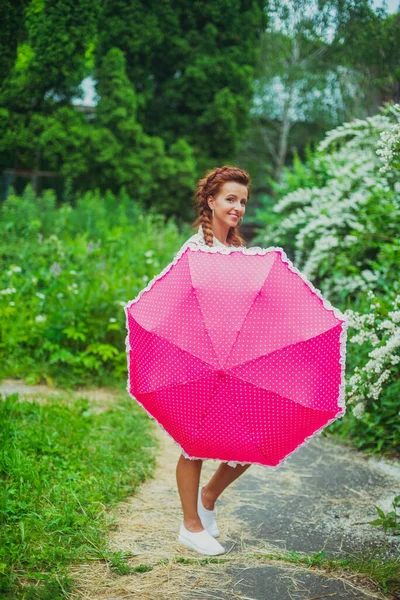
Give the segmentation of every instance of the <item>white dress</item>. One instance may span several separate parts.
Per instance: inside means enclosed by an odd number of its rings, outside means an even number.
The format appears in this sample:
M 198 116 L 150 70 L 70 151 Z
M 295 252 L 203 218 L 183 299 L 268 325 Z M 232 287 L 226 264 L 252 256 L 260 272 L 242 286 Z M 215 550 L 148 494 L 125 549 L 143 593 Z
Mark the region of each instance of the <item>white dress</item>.
M 195 248 L 201 246 L 207 245 L 204 237 L 203 230 L 201 225 L 198 226 L 198 232 L 189 238 L 183 245 L 180 251 L 187 246 Z M 221 242 L 213 235 L 213 246 L 222 246 L 223 248 L 228 247 Z M 245 463 L 240 463 L 233 461 L 229 461 L 227 464 L 230 466 L 235 467 L 239 464 L 243 464 Z M 182 454 L 187 458 L 191 458 L 185 453 L 182 449 Z M 244 246 L 238 246 L 241 247 L 246 247 Z M 225 460 L 221 462 L 226 462 Z
M 205 241 L 203 230 L 201 225 L 199 225 L 197 233 L 193 235 L 184 243 L 179 252 L 188 246 L 196 248 L 197 247 L 207 245 Z M 213 246 L 220 246 L 224 248 L 227 247 L 234 247 L 232 246 L 227 246 L 221 242 L 213 235 Z M 246 246 L 239 246 L 239 248 L 246 248 Z

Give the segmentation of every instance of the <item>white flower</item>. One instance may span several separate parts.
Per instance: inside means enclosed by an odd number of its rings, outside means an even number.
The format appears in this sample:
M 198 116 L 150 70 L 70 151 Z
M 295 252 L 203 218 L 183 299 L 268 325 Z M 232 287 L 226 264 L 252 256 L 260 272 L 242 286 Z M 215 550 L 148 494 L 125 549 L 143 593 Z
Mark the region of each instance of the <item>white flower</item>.
M 376 281 L 379 277 L 379 273 L 375 273 L 368 269 L 364 269 L 361 273 L 366 280 L 371 282 L 372 281 Z
M 363 415 L 365 411 L 365 406 L 363 402 L 359 402 L 353 409 L 353 413 L 356 418 L 360 419 Z
M 60 293 L 57 294 L 58 299 L 59 298 L 61 298 L 65 295 L 64 294 L 60 292 Z
M 52 273 L 54 277 L 58 277 L 60 275 L 61 271 L 62 270 L 60 265 L 58 262 L 54 262 L 51 266 L 50 268 L 50 272 Z
M 349 380 L 349 385 L 354 385 L 360 382 L 361 380 L 361 378 L 359 374 L 355 373 L 356 374 L 353 374 Z
M 7 288 L 3 290 L 0 291 L 1 294 L 4 295 L 8 295 L 12 294 L 16 292 L 16 288 L 10 287 L 12 288 Z
M 38 297 L 41 299 L 45 299 L 45 295 L 43 293 L 37 292 L 36 295 Z
M 368 352 L 368 358 L 361 367 L 356 366 L 354 375 L 348 381 L 349 386 L 348 399 L 354 404 L 369 399 L 378 400 L 386 387 L 397 375 L 397 371 L 391 367 L 400 363 L 400 328 L 396 319 L 400 316 L 397 307 L 399 295 L 393 301 L 393 310 L 388 312 L 387 316 L 381 320 L 377 315 L 376 322 L 373 310 L 377 308 L 376 303 L 371 303 L 371 312 L 364 314 L 359 314 L 349 309 L 344 312 L 349 321 L 349 325 L 357 330 L 357 334 L 350 339 L 351 342 L 356 342 L 360 344 L 371 343 L 374 349 Z M 361 413 L 360 406 L 354 414 Z
M 43 315 L 38 315 L 35 317 L 35 321 L 39 323 L 40 322 L 45 322 L 47 320 L 47 316 Z
M 70 270 L 69 273 L 72 274 L 76 274 L 77 273 L 76 270 Z
M 12 301 L 8 304 L 11 306 L 15 306 L 15 302 L 13 301 Z
M 380 173 L 385 174 L 389 169 L 393 160 L 398 152 L 400 144 L 400 124 L 394 124 L 389 131 L 385 131 L 380 134 L 380 139 L 377 144 L 376 154 L 379 156 L 383 164 L 380 169 Z
M 400 323 L 400 311 L 392 311 L 388 313 L 388 315 L 392 320 L 395 323 Z
M 153 255 L 153 251 L 151 250 L 149 250 L 145 252 L 145 256 L 147 257 L 151 257 Z
M 7 275 L 11 276 L 13 272 L 18 273 L 22 271 L 21 267 L 14 265 L 12 265 L 9 270 L 8 272 L 7 270 Z
M 146 281 L 145 282 L 149 280 L 149 277 L 146 275 L 144 275 L 142 279 L 144 280 L 142 281 Z
M 36 284 L 38 280 L 36 277 L 32 277 L 31 280 L 33 284 Z
M 396 328 L 396 324 L 392 321 L 388 319 L 383 320 L 378 327 L 380 329 L 386 329 L 392 331 Z
M 117 319 L 115 318 L 109 318 L 109 322 L 113 323 L 117 322 Z

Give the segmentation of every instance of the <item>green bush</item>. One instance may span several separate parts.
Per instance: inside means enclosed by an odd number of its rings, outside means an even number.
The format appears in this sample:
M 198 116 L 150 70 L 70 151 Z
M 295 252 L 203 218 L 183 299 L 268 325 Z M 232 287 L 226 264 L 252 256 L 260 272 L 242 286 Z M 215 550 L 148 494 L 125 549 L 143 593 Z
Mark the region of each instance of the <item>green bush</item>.
M 65 386 L 99 382 L 111 384 L 126 378 L 125 327 L 124 304 L 135 297 L 146 284 L 167 265 L 184 240 L 174 222 L 153 212 L 144 214 L 140 206 L 122 193 L 118 199 L 110 192 L 103 197 L 96 191 L 88 192 L 72 206 L 69 202 L 56 207 L 55 193 L 50 189 L 37 198 L 28 186 L 22 196 L 10 195 L 0 209 L 0 377 L 19 377 L 30 383 L 44 382 Z
M 253 243 L 263 246 L 282 246 L 297 268 L 301 270 L 333 305 L 342 310 L 349 319 L 346 370 L 346 401 L 349 409 L 344 418 L 333 423 L 327 430 L 351 439 L 359 449 L 391 455 L 400 454 L 399 384 L 400 364 L 400 288 L 398 274 L 400 248 L 400 105 L 387 105 L 379 115 L 347 123 L 329 132 L 315 151 L 308 150 L 304 164 L 296 158 L 292 169 L 285 171 L 283 181 L 273 187 L 280 197 L 271 210 L 267 204 L 258 212 L 258 219 L 264 224 Z

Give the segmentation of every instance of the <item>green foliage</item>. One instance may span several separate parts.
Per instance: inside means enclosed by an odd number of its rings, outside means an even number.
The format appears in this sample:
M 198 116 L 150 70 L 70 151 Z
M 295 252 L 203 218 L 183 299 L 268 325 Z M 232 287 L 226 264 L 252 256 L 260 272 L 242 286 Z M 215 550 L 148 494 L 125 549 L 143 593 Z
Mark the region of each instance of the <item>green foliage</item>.
M 284 241 L 286 251 L 325 294 L 343 307 L 357 301 L 370 287 L 384 296 L 397 288 L 396 266 L 399 248 L 400 199 L 396 168 L 381 174 L 381 162 L 377 153 L 382 136 L 396 126 L 400 115 L 396 113 L 390 115 L 382 114 L 363 120 L 352 121 L 329 132 L 317 150 L 309 155 L 301 169 L 295 161 L 293 170 L 286 169 L 284 180 L 277 189 L 281 197 L 272 209 L 280 218 L 273 221 L 273 227 L 267 227 L 257 236 L 256 243 L 276 245 Z
M 370 400 L 366 409 L 360 418 L 355 417 L 352 412 L 348 410 L 345 417 L 329 426 L 326 430 L 338 435 L 345 440 L 350 440 L 353 446 L 367 453 L 397 457 L 400 453 L 399 401 L 399 383 L 392 383 L 384 388 L 382 395 L 377 401 Z M 352 362 L 351 348 L 347 351 L 350 355 L 348 372 L 352 374 Z
M 24 0 L 3 0 L 0 4 L 0 21 L 1 25 L 0 32 L 0 54 L 1 58 L 0 65 L 0 86 L 12 68 L 16 58 L 18 43 L 22 37 L 23 21 L 21 18 L 25 2 Z
M 113 571 L 119 575 L 125 575 L 139 573 L 145 573 L 151 571 L 154 566 L 141 564 L 134 567 L 130 567 L 127 559 L 133 554 L 129 552 L 118 551 L 113 553 L 109 558 L 109 564 Z
M 114 382 L 126 379 L 125 324 L 124 304 L 133 298 L 172 259 L 173 253 L 183 242 L 175 224 L 152 212 L 144 215 L 140 206 L 123 193 L 117 199 L 110 192 L 102 197 L 98 191 L 86 193 L 73 208 L 68 202 L 56 208 L 54 192 L 48 191 L 37 198 L 28 187 L 22 197 L 10 195 L 1 207 L 0 218 L 0 377 L 20 377 L 31 383 L 43 382 L 65 386 L 73 386 L 87 382 Z
M 146 134 L 137 119 L 138 97 L 126 74 L 126 61 L 120 49 L 112 48 L 103 59 L 102 66 L 98 71 L 98 88 L 100 99 L 96 111 L 94 126 L 91 130 L 90 151 L 88 155 L 89 172 L 94 174 L 92 183 L 104 191 L 109 188 L 116 193 L 123 185 L 132 196 L 137 197 L 148 206 L 153 205 L 157 207 L 157 211 L 167 215 L 177 214 L 181 211 L 182 218 L 190 218 L 191 203 L 187 201 L 194 184 L 195 172 L 195 163 L 191 147 L 182 139 L 178 139 L 166 150 L 163 138 L 156 136 L 152 137 Z
M 31 401 L 20 401 L 17 393 L 0 400 L 0 476 L 3 482 L 0 493 L 0 591 L 4 598 L 15 598 L 23 584 L 24 598 L 45 599 L 64 598 L 63 589 L 70 590 L 72 585 L 67 573 L 68 564 L 75 561 L 113 557 L 106 546 L 105 532 L 109 520 L 104 508 L 133 493 L 144 479 L 151 475 L 154 465 L 154 457 L 149 450 L 154 444 L 149 429 L 149 420 L 137 407 L 137 403 L 125 395 L 110 409 L 99 411 L 84 397 L 74 400 L 56 398 L 43 404 Z
M 104 5 L 98 51 L 98 65 L 111 48 L 118 47 L 126 56 L 128 77 L 143 98 L 139 119 L 148 135 L 163 137 L 168 147 L 181 137 L 191 146 L 198 162 L 198 170 L 223 159 L 231 158 L 246 127 L 253 91 L 253 77 L 259 49 L 258 42 L 262 30 L 266 24 L 265 1 L 259 0 L 250 2 L 225 0 L 206 3 L 167 2 L 150 4 L 139 0 L 107 0 Z
M 57 0 L 44 0 L 40 2 L 32 2 L 28 5 L 24 14 L 30 44 L 33 50 L 33 57 L 29 67 L 29 77 L 26 91 L 36 102 L 40 106 L 50 97 L 55 97 L 64 101 L 79 93 L 79 85 L 85 75 L 86 67 L 85 55 L 96 33 L 100 6 L 100 0 L 65 0 L 61 3 Z
M 327 60 L 339 60 L 355 78 L 357 89 L 355 97 L 365 112 L 352 114 L 364 117 L 368 114 L 374 114 L 384 101 L 395 101 L 395 96 L 393 82 L 398 79 L 400 71 L 400 28 L 398 12 L 390 15 L 382 8 L 374 7 L 369 1 L 356 1 L 343 3 L 343 17 L 338 23 L 337 35 L 328 51 Z
M 397 456 L 400 450 L 399 391 L 399 355 L 400 291 L 398 277 L 400 226 L 400 195 L 398 163 L 400 106 L 390 105 L 379 114 L 364 120 L 351 121 L 329 132 L 315 151 L 308 150 L 306 161 L 302 162 L 295 158 L 293 168 L 285 170 L 283 182 L 274 186 L 279 200 L 274 206 L 269 198 L 257 216 L 265 222 L 254 243 L 263 246 L 282 246 L 294 263 L 328 299 L 351 319 L 347 341 L 346 368 L 346 395 L 348 406 L 354 405 L 354 412 L 348 410 L 344 418 L 331 424 L 328 430 L 352 441 L 359 448 L 365 451 Z
M 165 2 L 148 4 L 138 0 L 105 1 L 69 0 L 61 4 L 56 0 L 37 0 L 9 9 L 0 46 L 6 50 L 0 92 L 0 168 L 52 171 L 65 178 L 70 193 L 79 195 L 89 189 L 119 193 L 121 187 L 147 207 L 154 206 L 167 217 L 174 215 L 182 222 L 192 219 L 191 196 L 195 181 L 202 171 L 216 162 L 231 160 L 246 127 L 252 95 L 253 75 L 260 29 L 265 23 L 264 0 L 233 3 L 229 0 L 203 5 Z M 81 96 L 80 82 L 89 75 L 97 82 L 99 101 L 91 115 L 72 104 L 72 99 Z
M 400 496 L 396 496 L 393 500 L 392 504 L 393 510 L 392 510 L 385 514 L 385 513 L 380 507 L 376 506 L 375 507 L 378 514 L 378 518 L 368 523 L 369 524 L 378 527 L 382 527 L 384 531 L 390 533 L 394 535 L 400 535 Z
M 86 119 L 71 106 L 71 98 L 80 94 L 80 84 L 87 71 L 87 63 L 96 33 L 99 4 L 99 0 L 69 0 L 60 4 L 57 0 L 44 0 L 32 2 L 17 2 L 15 7 L 17 23 L 14 33 L 21 32 L 13 37 L 13 43 L 18 42 L 12 64 L 8 68 L 0 89 L 0 166 L 10 168 L 57 170 L 60 174 L 80 176 L 82 171 L 87 172 L 88 165 L 84 150 L 88 136 Z M 64 159 L 67 163 L 64 170 Z
M 400 28 L 398 14 L 388 14 L 385 9 L 379 9 L 369 0 L 357 0 L 310 2 L 306 0 L 287 2 L 270 0 L 268 7 L 268 26 L 262 34 L 260 42 L 260 57 L 256 69 L 254 100 L 245 140 L 238 156 L 242 166 L 250 171 L 257 188 L 266 188 L 267 193 L 271 193 L 269 178 L 280 181 L 283 166 L 290 166 L 296 151 L 304 158 L 305 146 L 310 143 L 317 144 L 328 130 L 344 122 L 374 114 L 385 102 L 398 100 L 395 82 L 399 80 L 400 48 Z

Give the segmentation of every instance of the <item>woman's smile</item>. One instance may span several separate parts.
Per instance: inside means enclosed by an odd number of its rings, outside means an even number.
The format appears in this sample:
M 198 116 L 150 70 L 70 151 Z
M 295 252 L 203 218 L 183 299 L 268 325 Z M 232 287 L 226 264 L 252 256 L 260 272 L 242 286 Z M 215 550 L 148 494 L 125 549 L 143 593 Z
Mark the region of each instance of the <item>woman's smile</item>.
M 218 193 L 209 197 L 209 207 L 212 212 L 212 227 L 214 235 L 222 244 L 227 245 L 227 239 L 230 229 L 233 229 L 241 224 L 244 215 L 246 211 L 246 207 L 249 193 L 247 187 L 243 184 L 233 181 L 228 181 L 223 183 Z

